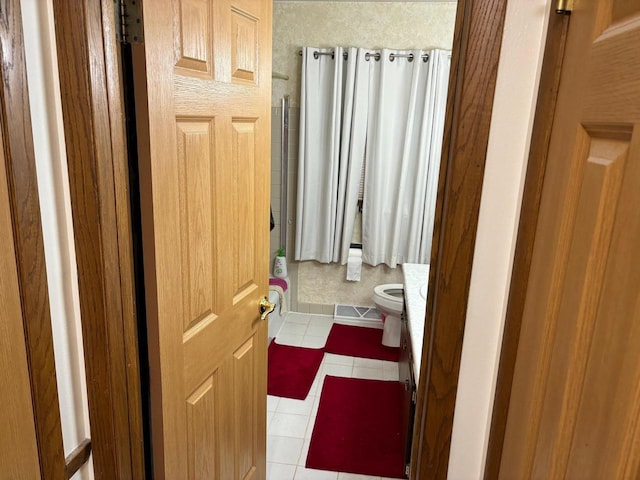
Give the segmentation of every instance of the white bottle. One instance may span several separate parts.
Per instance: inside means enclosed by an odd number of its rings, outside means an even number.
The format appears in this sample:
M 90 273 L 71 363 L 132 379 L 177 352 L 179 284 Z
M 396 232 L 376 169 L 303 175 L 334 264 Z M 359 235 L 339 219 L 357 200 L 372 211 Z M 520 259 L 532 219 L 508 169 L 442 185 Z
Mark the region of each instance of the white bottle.
M 274 277 L 279 278 L 287 278 L 287 269 L 286 258 L 283 249 L 280 249 L 274 261 L 274 266 L 273 273 Z

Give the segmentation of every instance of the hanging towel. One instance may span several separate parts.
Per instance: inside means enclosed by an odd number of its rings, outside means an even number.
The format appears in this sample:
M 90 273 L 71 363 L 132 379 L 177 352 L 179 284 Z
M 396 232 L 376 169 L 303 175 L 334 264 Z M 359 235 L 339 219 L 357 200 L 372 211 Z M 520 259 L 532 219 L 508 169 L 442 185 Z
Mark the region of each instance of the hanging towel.
M 270 279 L 269 277 L 269 285 L 272 286 L 278 286 L 280 287 L 286 292 L 288 288 L 288 283 L 286 279 L 282 278 L 275 278 L 271 277 Z
M 280 305 L 279 313 L 282 315 L 286 313 L 288 311 L 286 303 L 286 298 L 284 294 L 284 289 L 279 285 L 270 285 L 269 290 L 277 293 L 279 297 Z

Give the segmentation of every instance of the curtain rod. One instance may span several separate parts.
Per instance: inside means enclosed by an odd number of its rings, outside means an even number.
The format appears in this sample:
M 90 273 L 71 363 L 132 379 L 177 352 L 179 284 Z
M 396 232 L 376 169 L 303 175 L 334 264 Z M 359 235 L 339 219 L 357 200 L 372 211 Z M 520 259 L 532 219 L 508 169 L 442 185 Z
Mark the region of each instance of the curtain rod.
M 397 58 L 407 58 L 411 63 L 414 59 L 414 54 L 410 53 L 406 54 L 390 53 L 389 56 L 389 60 L 393 62 Z M 314 59 L 317 59 L 321 56 L 328 56 L 330 55 L 333 60 L 335 57 L 335 51 L 327 52 L 314 51 L 313 54 Z M 369 61 L 372 56 L 377 62 L 381 59 L 381 55 L 379 52 L 375 53 L 366 52 L 365 56 L 365 60 Z M 429 59 L 429 54 L 425 54 L 421 55 L 423 62 L 427 62 Z M 342 57 L 346 60 L 348 57 L 348 52 L 344 52 Z M 303 52 L 299 50 L 297 55 L 302 56 Z

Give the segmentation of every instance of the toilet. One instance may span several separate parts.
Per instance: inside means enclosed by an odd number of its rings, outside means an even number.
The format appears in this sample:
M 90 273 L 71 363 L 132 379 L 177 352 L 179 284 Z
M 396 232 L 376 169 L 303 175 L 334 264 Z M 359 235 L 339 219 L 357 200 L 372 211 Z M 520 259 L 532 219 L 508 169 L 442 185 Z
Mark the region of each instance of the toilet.
M 384 284 L 375 287 L 372 299 L 376 307 L 385 317 L 383 331 L 382 344 L 389 347 L 399 347 L 400 343 L 401 327 L 401 323 L 400 319 L 404 305 L 404 284 Z

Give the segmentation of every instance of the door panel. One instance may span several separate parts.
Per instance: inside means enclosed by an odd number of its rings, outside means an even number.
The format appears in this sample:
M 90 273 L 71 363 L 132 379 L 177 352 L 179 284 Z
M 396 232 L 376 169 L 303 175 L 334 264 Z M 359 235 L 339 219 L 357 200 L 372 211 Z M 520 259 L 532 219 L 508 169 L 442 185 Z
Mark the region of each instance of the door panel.
M 23 312 L 19 286 L 14 239 L 14 228 L 12 223 L 4 152 L 5 148 L 4 140 L 0 132 L 0 221 L 0 287 L 0 337 L 2 341 L 0 345 L 0 406 L 0 424 L 2 428 L 0 435 L 0 471 L 5 478 L 41 479 L 40 462 L 37 446 L 31 387 L 29 375 L 23 319 Z
M 269 216 L 270 126 L 271 2 L 250 0 L 217 1 L 163 0 L 144 11 L 145 45 L 139 57 L 135 82 L 139 122 L 143 236 L 151 370 L 152 435 L 156 478 L 231 479 L 264 478 L 266 465 L 266 362 L 267 326 L 258 315 L 258 300 L 267 293 Z
M 638 213 L 640 202 L 640 43 L 640 8 L 636 2 L 612 1 L 601 2 L 577 2 L 572 14 L 542 196 L 506 431 L 500 478 L 637 478 L 640 473 L 640 359 L 636 353 L 640 340 L 640 251 L 640 224 Z

